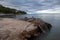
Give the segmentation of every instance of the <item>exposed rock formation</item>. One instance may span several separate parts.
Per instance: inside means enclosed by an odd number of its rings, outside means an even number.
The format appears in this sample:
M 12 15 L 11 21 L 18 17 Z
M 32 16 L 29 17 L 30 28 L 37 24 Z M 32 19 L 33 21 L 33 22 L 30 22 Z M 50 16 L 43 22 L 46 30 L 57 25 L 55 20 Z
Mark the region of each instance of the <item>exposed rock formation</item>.
M 29 38 L 33 36 L 37 36 L 41 33 L 44 33 L 48 31 L 51 27 L 51 25 L 39 19 L 34 18 L 24 19 L 22 20 L 10 18 L 1 18 L 0 21 L 0 40 L 27 40 L 27 38 Z

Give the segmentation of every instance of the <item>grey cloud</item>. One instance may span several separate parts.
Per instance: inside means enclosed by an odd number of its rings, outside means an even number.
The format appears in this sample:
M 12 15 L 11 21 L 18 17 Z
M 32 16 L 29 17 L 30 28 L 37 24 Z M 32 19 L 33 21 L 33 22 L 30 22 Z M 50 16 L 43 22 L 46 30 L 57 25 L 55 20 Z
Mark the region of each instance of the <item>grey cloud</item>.
M 0 1 L 4 1 L 5 0 L 0 0 Z
M 10 7 L 13 7 L 17 9 L 21 9 L 21 10 L 24 10 L 29 12 L 35 11 L 35 10 L 45 10 L 45 9 L 53 9 L 57 7 L 60 7 L 60 0 L 3 0 L 4 2 L 9 2 L 7 4 L 5 4 L 5 6 L 10 6 Z M 4 5 L 4 4 L 3 5 Z

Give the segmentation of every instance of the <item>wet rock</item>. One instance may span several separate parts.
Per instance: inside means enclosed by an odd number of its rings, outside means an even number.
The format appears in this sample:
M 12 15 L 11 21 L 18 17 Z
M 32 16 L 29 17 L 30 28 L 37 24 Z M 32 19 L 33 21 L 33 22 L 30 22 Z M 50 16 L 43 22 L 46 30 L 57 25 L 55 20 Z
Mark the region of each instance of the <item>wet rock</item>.
M 43 31 L 41 32 L 45 33 L 49 30 L 50 30 L 52 26 L 50 26 L 52 25 L 48 23 L 42 20 L 43 19 L 36 18 L 32 17 L 34 18 L 27 18 L 26 20 L 24 19 L 26 21 L 33 23 L 35 27 L 36 26 L 38 27 Z
M 49 29 L 50 31 L 51 25 L 52 24 L 47 23 L 40 19 L 36 18 L 27 18 L 22 20 L 10 18 L 2 18 L 2 20 L 0 20 L 0 40 L 29 40 L 27 39 L 35 36 L 37 36 L 42 33 L 46 33 Z

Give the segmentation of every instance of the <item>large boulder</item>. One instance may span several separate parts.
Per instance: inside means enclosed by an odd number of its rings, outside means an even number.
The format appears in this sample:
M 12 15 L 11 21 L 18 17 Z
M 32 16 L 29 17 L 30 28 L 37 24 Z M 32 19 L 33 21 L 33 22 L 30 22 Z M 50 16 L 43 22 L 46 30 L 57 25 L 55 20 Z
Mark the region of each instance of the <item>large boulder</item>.
M 27 40 L 27 38 L 29 38 L 33 36 L 37 36 L 41 33 L 46 33 L 51 27 L 51 25 L 39 19 L 33 18 L 35 19 L 31 18 L 27 19 L 29 20 L 22 20 L 11 18 L 1 18 L 0 21 L 0 40 Z

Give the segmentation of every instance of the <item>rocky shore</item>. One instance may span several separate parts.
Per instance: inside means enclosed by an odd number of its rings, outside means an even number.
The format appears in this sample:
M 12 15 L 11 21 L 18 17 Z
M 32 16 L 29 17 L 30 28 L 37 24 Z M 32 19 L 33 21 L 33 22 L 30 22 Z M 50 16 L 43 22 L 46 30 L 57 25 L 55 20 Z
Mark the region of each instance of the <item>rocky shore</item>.
M 37 36 L 42 33 L 45 33 L 50 30 L 51 26 L 52 28 L 51 24 L 48 23 L 38 18 L 27 18 L 21 19 L 7 18 L 0 18 L 0 40 L 29 40 L 27 39 L 35 36 Z

